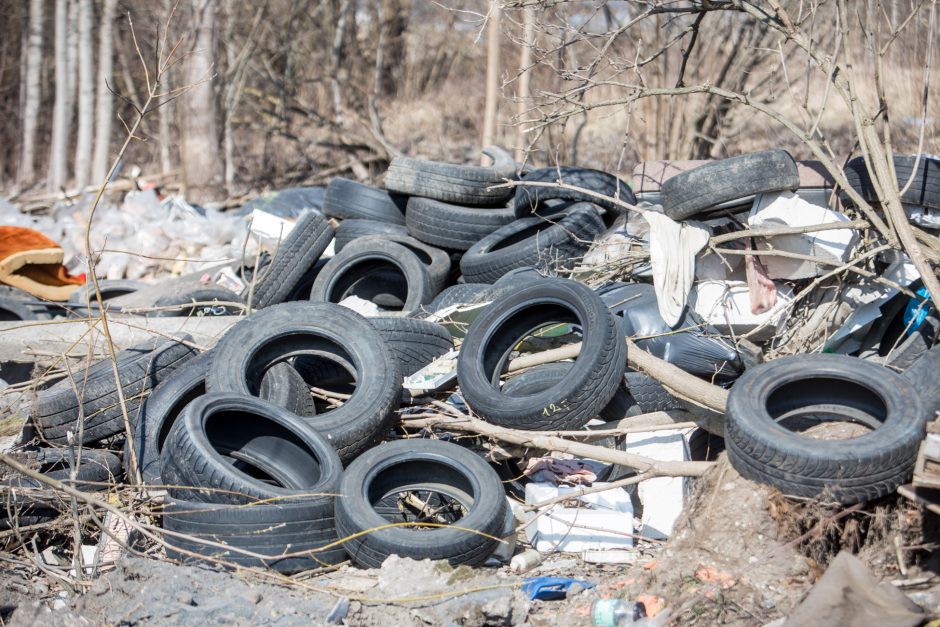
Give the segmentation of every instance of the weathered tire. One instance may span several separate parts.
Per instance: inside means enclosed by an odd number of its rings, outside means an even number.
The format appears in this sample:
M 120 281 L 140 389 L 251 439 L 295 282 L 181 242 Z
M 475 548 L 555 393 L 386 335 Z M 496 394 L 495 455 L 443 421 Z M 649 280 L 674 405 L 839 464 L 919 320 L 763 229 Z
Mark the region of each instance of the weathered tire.
M 511 396 L 524 396 L 541 392 L 560 382 L 572 368 L 573 362 L 559 362 L 541 365 L 521 373 L 509 379 L 502 385 L 501 390 L 504 394 Z M 611 401 L 598 412 L 598 417 L 607 422 L 619 420 L 625 417 L 629 408 L 633 403 L 625 387 L 620 385 Z
M 48 307 L 30 294 L 16 288 L 5 286 L 0 286 L 0 321 L 41 320 L 46 320 L 51 318 Z
M 285 301 L 307 272 L 312 268 L 328 246 L 333 237 L 333 230 L 326 218 L 318 212 L 311 211 L 301 216 L 288 235 L 280 245 L 270 264 L 256 281 L 254 288 L 246 287 L 242 297 L 247 300 L 251 294 L 250 306 L 255 309 L 262 309 Z
M 332 178 L 327 187 L 322 210 L 328 216 L 340 219 L 354 219 L 375 220 L 395 224 L 404 224 L 404 213 L 407 201 L 407 197 L 344 178 Z
M 407 235 L 402 236 L 390 234 L 383 236 L 369 236 L 360 238 L 360 242 L 378 241 L 391 242 L 401 245 L 411 251 L 427 269 L 431 285 L 431 291 L 436 295 L 445 287 L 449 279 L 451 268 L 451 262 L 450 255 L 445 251 L 427 244 Z
M 546 217 L 534 216 L 517 220 L 496 230 L 473 245 L 462 257 L 460 263 L 461 272 L 467 281 L 473 283 L 493 283 L 512 269 L 530 267 L 546 268 L 552 271 L 571 268 L 577 259 L 583 257 L 596 237 L 605 231 L 605 226 L 597 210 L 590 203 L 579 203 L 558 214 Z
M 925 433 L 924 409 L 915 387 L 902 377 L 879 365 L 848 356 L 819 354 L 785 357 L 748 369 L 733 386 L 728 399 L 725 441 L 730 462 L 742 476 L 777 488 L 789 495 L 832 499 L 845 504 L 870 501 L 889 494 L 910 478 L 918 449 Z M 783 421 L 800 417 L 825 421 L 849 419 L 873 427 L 873 431 L 848 440 L 823 440 L 801 435 L 786 428 Z
M 14 459 L 49 477 L 86 492 L 97 492 L 106 490 L 119 481 L 121 464 L 118 457 L 106 451 L 82 449 L 74 485 L 72 481 L 69 462 L 72 453 L 69 449 L 42 448 L 14 454 Z M 0 531 L 11 528 L 14 522 L 19 526 L 38 524 L 49 521 L 70 510 L 69 498 L 61 494 L 52 494 L 47 491 L 40 494 L 26 492 L 20 488 L 41 489 L 46 485 L 29 477 L 14 474 L 0 482 L 0 527 Z
M 664 181 L 661 187 L 663 212 L 674 220 L 684 220 L 721 203 L 760 193 L 787 190 L 795 190 L 801 186 L 795 160 L 786 150 L 775 149 L 761 152 L 757 152 L 712 162 L 679 174 Z
M 598 170 L 566 166 L 540 168 L 532 171 L 521 177 L 520 182 L 556 183 L 560 182 L 599 193 L 606 197 L 619 199 L 630 204 L 636 204 L 637 200 L 629 184 L 615 176 Z M 544 210 L 546 201 L 555 200 L 592 203 L 618 213 L 624 213 L 624 209 L 612 201 L 569 189 L 546 187 L 522 186 L 516 187 L 513 205 L 516 216 L 521 218 Z
M 154 302 L 154 306 L 157 310 L 147 315 L 158 317 L 180 316 L 193 317 L 231 315 L 237 315 L 243 311 L 243 307 L 236 305 L 243 302 L 241 295 L 222 287 L 216 286 L 187 288 L 175 294 L 164 296 Z M 224 305 L 218 303 L 237 303 L 234 305 Z
M 289 359 L 312 357 L 329 361 L 348 372 L 355 372 L 356 387 L 351 397 L 340 407 L 307 420 L 312 426 L 326 435 L 345 463 L 379 441 L 391 423 L 399 404 L 402 378 L 397 361 L 390 358 L 392 347 L 367 319 L 344 307 L 329 303 L 283 303 L 251 315 L 228 331 L 214 348 L 206 383 L 207 389 L 256 396 L 262 373 L 275 364 Z M 317 385 L 319 381 L 307 379 L 308 384 Z
M 477 242 L 500 227 L 510 223 L 515 219 L 514 210 L 505 208 L 487 209 L 459 206 L 425 198 L 412 197 L 409 201 L 406 217 L 406 223 L 409 234 L 419 240 L 432 245 L 451 250 L 465 251 Z
M 143 484 L 157 485 L 161 483 L 160 470 L 160 458 L 165 440 L 183 409 L 192 401 L 206 393 L 205 381 L 211 356 L 209 352 L 205 352 L 184 364 L 157 386 L 141 406 L 139 414 L 131 415 L 134 449 Z M 314 402 L 303 378 L 288 363 L 278 363 L 263 374 L 259 394 L 261 398 L 301 416 L 311 416 L 317 414 Z M 130 466 L 130 452 L 125 444 L 125 461 L 128 478 L 132 479 L 134 474 Z
M 565 430 L 581 428 L 608 404 L 619 388 L 626 362 L 626 347 L 618 322 L 597 295 L 583 284 L 564 279 L 546 279 L 532 282 L 490 304 L 472 323 L 461 347 L 457 371 L 461 391 L 468 405 L 486 420 L 503 426 L 533 430 Z M 582 334 L 582 349 L 578 358 L 562 380 L 545 391 L 525 396 L 510 396 L 499 391 L 499 378 L 515 346 L 533 331 L 554 323 L 579 324 Z
M 422 369 L 438 357 L 453 349 L 453 342 L 450 331 L 441 325 L 428 321 L 397 317 L 374 317 L 367 319 L 387 341 L 398 362 L 402 376 L 407 377 Z
M 105 301 L 136 292 L 150 285 L 138 280 L 120 279 L 116 280 L 106 279 L 99 279 L 98 282 L 102 300 Z M 89 278 L 85 285 L 77 289 L 70 295 L 68 302 L 71 307 L 87 308 L 89 301 L 94 308 L 97 304 L 93 281 Z
M 660 382 L 644 373 L 632 371 L 627 371 L 624 375 L 627 389 L 630 394 L 644 414 L 657 411 L 664 411 L 681 410 L 685 408 L 681 401 L 668 392 Z
M 914 173 L 913 181 L 901 198 L 902 202 L 906 204 L 940 210 L 940 158 L 925 155 L 921 155 L 915 174 L 914 167 L 916 155 L 894 156 L 894 165 L 899 187 L 903 188 Z M 857 157 L 847 162 L 844 173 L 848 182 L 866 201 L 880 203 L 865 164 L 864 157 Z M 844 191 L 839 196 L 845 206 L 855 205 Z
M 214 504 L 168 499 L 162 509 L 162 522 L 166 530 L 194 538 L 223 544 L 237 550 L 225 550 L 189 539 L 166 534 L 168 557 L 185 562 L 200 561 L 191 556 L 181 553 L 178 548 L 209 557 L 209 561 L 220 560 L 242 567 L 266 567 L 287 575 L 339 563 L 346 559 L 345 552 L 340 545 L 326 549 L 322 548 L 336 541 L 332 495 L 321 495 L 296 503 L 256 503 L 248 507 Z M 239 553 L 237 549 L 268 556 L 263 559 Z M 310 555 L 287 557 L 280 556 L 310 551 Z
M 54 444 L 67 444 L 67 433 L 72 430 L 77 442 L 91 443 L 122 432 L 125 428 L 111 362 L 103 359 L 90 366 L 86 373 L 82 370 L 74 372 L 74 385 L 78 390 L 81 400 L 77 397 L 72 381 L 66 379 L 41 392 L 34 407 L 33 419 L 46 440 Z M 149 391 L 196 354 L 194 349 L 180 342 L 162 340 L 144 344 L 119 352 L 117 356 L 117 365 L 128 415 L 135 416 L 143 399 Z M 84 425 L 81 439 L 79 435 L 78 421 L 82 415 Z M 192 340 L 187 335 L 184 340 Z
M 338 457 L 327 439 L 302 418 L 261 399 L 229 393 L 211 393 L 194 400 L 185 408 L 170 432 L 161 455 L 161 475 L 171 497 L 189 501 L 223 504 L 248 504 L 260 500 L 279 502 L 304 502 L 314 495 L 333 495 L 342 467 Z
M 311 292 L 311 300 L 335 303 L 354 295 L 391 310 L 413 311 L 433 298 L 434 292 L 428 270 L 415 253 L 400 244 L 373 239 L 360 239 L 346 246 L 343 251 L 328 261 L 315 280 Z
M 940 372 L 940 345 L 928 350 L 917 359 L 913 363 L 902 375 L 906 379 L 916 388 L 924 406 L 924 418 L 925 424 L 936 419 L 940 410 L 940 377 L 937 377 L 937 372 Z
M 401 224 L 394 224 L 375 220 L 357 219 L 348 219 L 343 221 L 336 230 L 334 238 L 334 250 L 337 254 L 349 243 L 361 237 L 370 236 L 384 236 L 389 235 L 408 236 L 408 230 Z
M 466 305 L 479 303 L 486 301 L 486 295 L 491 287 L 490 285 L 473 283 L 463 283 L 454 285 L 446 288 L 437 295 L 428 305 L 424 306 L 424 310 L 431 313 L 441 310 L 453 305 Z
M 512 187 L 495 187 L 517 177 L 513 169 L 473 166 L 460 166 L 405 157 L 394 157 L 390 163 L 385 179 L 385 186 L 388 190 L 411 196 L 417 196 L 452 203 L 477 206 L 490 206 L 505 202 L 512 196 Z
M 338 536 L 343 537 L 362 534 L 346 541 L 344 547 L 352 560 L 363 567 L 378 568 L 390 554 L 417 559 L 447 560 L 451 565 L 480 565 L 493 553 L 504 528 L 507 504 L 498 475 L 481 457 L 458 445 L 437 440 L 413 439 L 387 442 L 367 452 L 349 466 L 343 476 L 335 503 L 335 512 Z M 415 522 L 414 516 L 392 516 L 382 502 L 399 492 L 425 491 L 431 494 L 443 494 L 460 503 L 467 513 L 455 523 L 463 529 L 448 527 L 421 530 L 406 526 L 381 529 L 367 533 L 361 533 L 396 522 Z M 385 518 L 376 510 L 378 506 L 384 508 Z

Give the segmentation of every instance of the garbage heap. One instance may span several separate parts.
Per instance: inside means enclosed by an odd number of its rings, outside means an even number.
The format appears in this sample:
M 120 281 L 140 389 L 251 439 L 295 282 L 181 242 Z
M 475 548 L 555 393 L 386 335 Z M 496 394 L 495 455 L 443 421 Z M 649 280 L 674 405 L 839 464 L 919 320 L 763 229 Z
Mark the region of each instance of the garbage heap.
M 150 513 L 161 527 L 167 557 L 234 567 L 259 566 L 290 574 L 345 562 L 376 568 L 391 555 L 475 565 L 533 559 L 532 553 L 573 552 L 593 561 L 626 561 L 635 543 L 669 538 L 691 483 L 723 450 L 740 475 L 794 496 L 854 504 L 888 495 L 911 481 L 919 448 L 940 404 L 936 373 L 940 319 L 905 251 L 890 246 L 854 204 L 858 196 L 880 207 L 861 157 L 843 169 L 852 190 L 838 189 L 825 168 L 776 149 L 709 162 L 648 162 L 637 165 L 632 181 L 591 169 L 563 166 L 530 168 L 493 149 L 493 166 L 475 167 L 396 157 L 378 188 L 337 177 L 324 192 L 286 190 L 282 200 L 304 198 L 299 214 L 250 205 L 252 253 L 198 272 L 148 283 L 100 281 L 98 288 L 78 288 L 67 302 L 39 301 L 10 288 L 3 298 L 8 320 L 148 316 L 228 316 L 230 328 L 207 350 L 181 333 L 166 334 L 70 373 L 40 390 L 29 412 L 35 435 L 17 453 L 44 476 L 11 476 L 0 525 L 40 523 L 68 510 L 68 494 L 49 497 L 49 478 L 83 495 L 130 483 L 155 500 Z M 927 234 L 940 228 L 940 159 L 926 155 L 894 157 L 909 221 Z M 850 440 L 816 435 L 842 422 L 853 425 Z

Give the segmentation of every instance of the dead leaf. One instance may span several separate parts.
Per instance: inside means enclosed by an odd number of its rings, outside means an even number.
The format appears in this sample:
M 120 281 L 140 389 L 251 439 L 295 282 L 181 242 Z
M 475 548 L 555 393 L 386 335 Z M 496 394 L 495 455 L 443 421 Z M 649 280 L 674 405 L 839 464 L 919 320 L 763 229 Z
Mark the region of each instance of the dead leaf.
M 694 574 L 696 579 L 704 583 L 717 583 L 723 589 L 728 589 L 735 585 L 736 581 L 730 573 L 719 571 L 715 568 L 710 566 L 701 566 Z

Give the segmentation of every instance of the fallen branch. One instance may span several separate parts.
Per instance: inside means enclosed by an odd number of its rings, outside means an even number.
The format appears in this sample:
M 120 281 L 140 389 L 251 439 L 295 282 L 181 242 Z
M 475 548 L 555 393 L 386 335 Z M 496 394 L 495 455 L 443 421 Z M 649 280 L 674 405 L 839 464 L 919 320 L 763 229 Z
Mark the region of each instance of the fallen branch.
M 643 456 L 599 446 L 570 441 L 559 437 L 540 435 L 525 431 L 496 426 L 462 412 L 451 406 L 439 401 L 433 401 L 433 404 L 455 419 L 442 422 L 448 429 L 487 436 L 505 442 L 543 450 L 565 452 L 577 456 L 634 468 L 650 477 L 663 476 L 700 476 L 713 466 L 714 462 L 659 461 Z

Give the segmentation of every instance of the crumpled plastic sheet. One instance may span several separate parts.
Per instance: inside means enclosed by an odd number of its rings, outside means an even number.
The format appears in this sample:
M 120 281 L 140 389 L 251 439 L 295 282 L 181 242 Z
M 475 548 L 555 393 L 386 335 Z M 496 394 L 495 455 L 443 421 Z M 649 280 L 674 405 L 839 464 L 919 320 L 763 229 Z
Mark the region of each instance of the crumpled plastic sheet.
M 170 273 L 179 275 L 241 259 L 243 254 L 253 260 L 258 245 L 250 236 L 246 217 L 192 205 L 176 195 L 160 199 L 153 190 L 128 192 L 120 206 L 102 203 L 95 212 L 91 238 L 92 249 L 100 252 L 96 268 L 99 277 L 109 279 L 142 279 Z M 65 252 L 65 265 L 72 274 L 87 272 L 84 237 L 92 199 L 87 196 L 75 204 L 58 203 L 49 214 L 40 216 L 24 214 L 8 202 L 0 198 L 0 223 L 36 229 L 60 244 Z
M 717 331 L 709 326 L 688 307 L 676 327 L 670 327 L 659 314 L 656 295 L 652 286 L 644 283 L 629 284 L 621 283 L 612 283 L 597 290 L 600 297 L 619 319 L 625 336 L 631 337 L 638 347 L 690 373 L 720 384 L 731 381 L 743 372 L 743 363 L 732 345 L 720 337 Z

